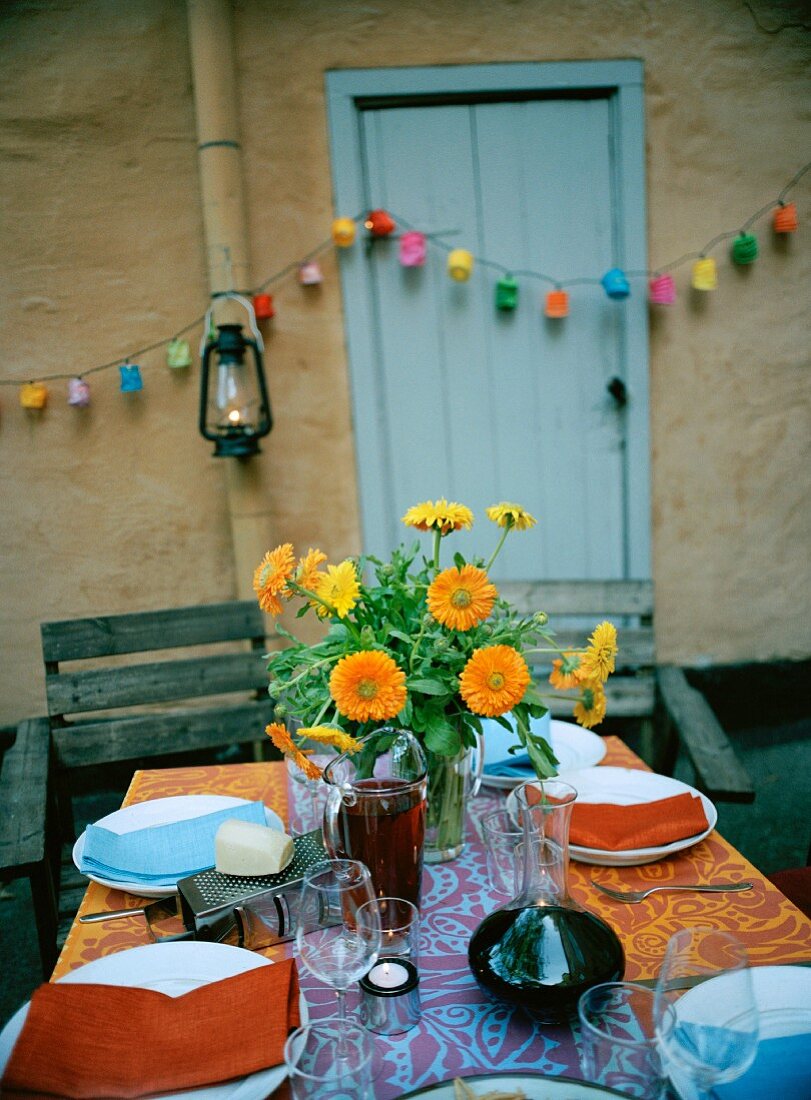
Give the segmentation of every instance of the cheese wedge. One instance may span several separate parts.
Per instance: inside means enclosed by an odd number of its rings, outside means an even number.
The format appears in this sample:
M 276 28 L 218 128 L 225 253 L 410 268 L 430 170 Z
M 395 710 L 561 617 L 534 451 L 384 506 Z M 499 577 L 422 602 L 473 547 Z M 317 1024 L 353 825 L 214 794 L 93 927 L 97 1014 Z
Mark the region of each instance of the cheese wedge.
M 294 854 L 294 843 L 292 838 L 283 832 L 260 824 L 237 819 L 227 819 L 218 828 L 215 838 L 215 870 L 227 875 L 242 876 L 258 876 L 279 873 L 290 863 Z

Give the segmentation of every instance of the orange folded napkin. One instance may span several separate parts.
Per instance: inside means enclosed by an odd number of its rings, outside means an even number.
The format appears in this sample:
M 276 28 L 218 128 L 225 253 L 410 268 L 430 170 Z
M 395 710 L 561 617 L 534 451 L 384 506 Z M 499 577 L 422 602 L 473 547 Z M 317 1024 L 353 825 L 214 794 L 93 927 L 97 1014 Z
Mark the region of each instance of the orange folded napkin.
M 678 795 L 655 801 L 631 805 L 576 802 L 573 808 L 570 831 L 570 842 L 576 846 L 604 850 L 623 850 L 656 847 L 699 834 L 707 829 L 708 823 L 701 799 L 686 792 Z
M 298 980 L 294 960 L 285 960 L 197 988 L 177 998 L 148 989 L 90 984 L 59 983 L 41 985 L 34 993 L 23 1029 L 11 1054 L 0 1088 L 3 1097 L 42 1095 L 77 1098 L 102 1097 L 139 1097 L 213 1084 L 248 1075 L 283 1062 L 283 1046 L 290 1030 L 300 1025 Z

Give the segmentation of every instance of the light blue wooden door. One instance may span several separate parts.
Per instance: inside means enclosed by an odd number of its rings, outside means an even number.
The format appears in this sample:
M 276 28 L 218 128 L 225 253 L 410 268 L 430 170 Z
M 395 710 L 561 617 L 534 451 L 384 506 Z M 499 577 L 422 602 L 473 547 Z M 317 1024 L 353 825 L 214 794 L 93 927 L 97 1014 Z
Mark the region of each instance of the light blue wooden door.
M 390 211 L 400 226 L 443 235 L 429 243 L 427 264 L 414 270 L 399 265 L 397 240 L 361 242 L 341 255 L 365 550 L 384 555 L 406 535 L 398 519 L 413 502 L 444 496 L 469 504 L 479 520 L 464 549 L 489 554 L 494 532 L 484 515 L 485 506 L 503 499 L 519 501 L 540 519 L 535 534 L 511 538 L 495 572 L 500 579 L 648 577 L 649 573 L 648 410 L 647 387 L 643 151 L 640 64 L 624 62 L 339 72 L 328 74 L 336 214 L 353 214 L 380 206 Z M 609 300 L 598 279 L 614 266 L 639 273 L 630 300 Z M 569 282 L 570 317 L 554 321 L 544 317 L 543 300 L 552 286 L 538 275 Z M 466 247 L 478 258 L 469 282 L 457 284 L 445 273 L 449 247 Z M 495 309 L 495 286 L 507 268 L 519 282 L 518 309 L 506 314 Z M 607 387 L 619 378 L 629 398 L 623 406 Z

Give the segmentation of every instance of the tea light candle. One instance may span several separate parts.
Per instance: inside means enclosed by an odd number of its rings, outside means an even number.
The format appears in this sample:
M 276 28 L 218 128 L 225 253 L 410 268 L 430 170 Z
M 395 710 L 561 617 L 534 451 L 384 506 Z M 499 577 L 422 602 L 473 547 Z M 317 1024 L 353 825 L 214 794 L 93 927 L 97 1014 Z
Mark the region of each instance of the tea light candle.
M 406 984 L 409 978 L 409 973 L 402 964 L 394 961 L 384 960 L 371 969 L 366 979 L 370 986 L 375 986 L 383 990 L 394 990 Z
M 381 958 L 378 962 L 360 982 L 361 996 L 361 1015 L 366 1027 L 375 1033 L 389 1035 L 401 1034 L 416 1026 L 420 1019 L 419 978 L 417 968 L 407 959 L 401 957 L 397 959 Z

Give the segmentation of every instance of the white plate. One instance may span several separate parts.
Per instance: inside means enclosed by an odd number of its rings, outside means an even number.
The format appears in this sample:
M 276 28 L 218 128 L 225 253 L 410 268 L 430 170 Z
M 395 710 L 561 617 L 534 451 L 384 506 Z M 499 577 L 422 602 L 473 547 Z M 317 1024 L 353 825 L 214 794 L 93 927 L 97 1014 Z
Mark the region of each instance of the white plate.
M 248 800 L 239 797 L 219 795 L 182 795 L 148 800 L 125 807 L 98 820 L 95 824 L 121 835 L 135 830 L 202 816 L 232 807 L 245 804 Z M 142 897 L 165 897 L 174 895 L 177 891 L 175 886 L 149 886 L 141 882 L 112 881 L 91 873 L 81 872 L 94 882 Z M 81 871 L 81 858 L 84 850 L 85 832 L 81 833 L 73 848 L 73 863 Z M 284 831 L 284 825 L 276 813 L 265 806 L 266 823 L 269 827 Z
M 179 942 L 139 946 L 100 958 L 66 974 L 59 980 L 68 983 L 93 983 L 150 989 L 172 996 L 179 996 L 193 989 L 272 963 L 262 956 L 228 945 L 200 942 Z M 282 1065 L 264 1070 L 242 1079 L 200 1089 L 186 1090 L 179 1094 L 185 1100 L 261 1100 L 274 1090 L 286 1076 L 286 1067 Z M 26 1002 L 8 1022 L 0 1035 L 0 1078 L 4 1071 L 14 1045 L 22 1029 L 29 1007 Z M 302 1023 L 306 1016 L 306 1005 L 302 997 L 301 1004 Z
M 548 738 L 559 763 L 559 775 L 563 778 L 571 771 L 587 768 L 598 764 L 605 756 L 606 746 L 603 738 L 573 723 L 552 719 L 547 733 L 540 723 L 532 723 L 532 730 Z M 485 764 L 507 759 L 509 747 L 517 743 L 517 735 L 506 730 L 492 720 L 482 720 L 485 746 Z M 482 773 L 482 785 L 494 788 L 509 790 L 528 780 L 536 779 L 536 775 L 532 767 L 527 765 L 522 776 L 495 776 Z
M 483 1096 L 490 1091 L 513 1092 L 522 1092 L 528 1100 L 584 1100 L 596 1100 L 603 1097 L 621 1097 L 625 1095 L 612 1089 L 571 1078 L 522 1073 L 517 1074 L 493 1073 L 463 1077 L 464 1082 L 478 1095 Z M 456 1095 L 453 1080 L 428 1086 L 402 1095 L 401 1100 L 417 1100 L 424 1097 L 433 1100 L 454 1100 Z
M 635 805 L 659 800 L 685 793 L 700 797 L 708 823 L 707 828 L 699 834 L 656 847 L 613 851 L 581 847 L 570 843 L 570 858 L 583 862 L 606 866 L 634 866 L 656 861 L 696 844 L 711 832 L 717 821 L 717 812 L 712 802 L 704 795 L 692 787 L 673 778 L 637 769 L 604 766 L 566 773 L 565 780 L 578 791 L 578 801 L 585 803 L 606 803 L 618 805 Z M 515 809 L 514 794 L 510 793 L 506 804 L 511 811 Z
M 754 996 L 759 1015 L 760 1039 L 781 1038 L 811 1033 L 811 967 L 785 965 L 781 966 L 760 966 L 751 968 Z M 711 1005 L 715 1003 L 724 979 L 722 975 L 685 992 L 675 1006 L 678 1018 L 692 1013 L 697 1019 L 702 1017 L 702 1005 L 708 1000 Z M 691 1084 L 672 1071 L 672 1080 L 682 1100 L 699 1100 L 699 1094 Z M 781 1084 L 779 1079 L 773 1081 L 773 1094 L 779 1097 Z

